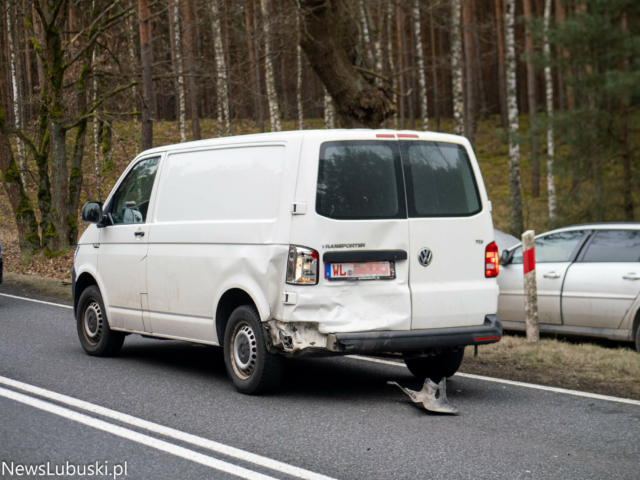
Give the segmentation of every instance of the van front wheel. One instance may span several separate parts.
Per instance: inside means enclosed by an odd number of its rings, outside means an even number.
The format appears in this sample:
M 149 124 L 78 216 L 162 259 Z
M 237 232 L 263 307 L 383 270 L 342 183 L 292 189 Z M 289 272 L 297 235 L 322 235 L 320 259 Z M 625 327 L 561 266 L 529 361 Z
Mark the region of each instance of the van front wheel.
M 451 377 L 457 372 L 462 362 L 464 354 L 464 348 L 460 348 L 456 350 L 449 350 L 443 351 L 435 355 L 415 358 L 405 358 L 405 363 L 411 373 L 418 378 L 422 380 L 429 378 L 437 382 L 444 377 Z
M 253 306 L 245 305 L 235 309 L 231 315 L 225 330 L 224 343 L 224 354 L 226 370 L 229 377 L 238 391 L 247 394 L 258 394 L 273 390 L 280 384 L 284 369 L 283 358 L 279 355 L 270 353 L 267 349 L 262 324 L 257 311 Z
M 86 353 L 92 356 L 112 356 L 117 354 L 122 347 L 125 337 L 124 333 L 111 330 L 109 324 L 100 291 L 97 286 L 93 285 L 85 289 L 80 296 L 77 309 L 77 329 L 80 342 Z

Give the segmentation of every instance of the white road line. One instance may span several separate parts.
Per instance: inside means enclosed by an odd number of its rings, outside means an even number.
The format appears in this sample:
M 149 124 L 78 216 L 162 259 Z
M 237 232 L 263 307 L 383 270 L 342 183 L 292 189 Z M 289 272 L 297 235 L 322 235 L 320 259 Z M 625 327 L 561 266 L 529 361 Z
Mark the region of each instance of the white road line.
M 622 398 L 560 388 L 527 383 L 496 378 L 458 372 L 454 375 L 456 376 L 509 385 L 559 393 L 590 398 L 633 405 L 640 406 L 640 401 L 636 400 Z M 404 363 L 386 360 L 365 357 L 357 355 L 349 355 L 348 358 L 352 358 L 360 360 L 406 368 Z
M 2 388 L 0 388 L 0 396 L 19 402 L 68 419 L 153 448 L 209 467 L 223 472 L 249 480 L 276 480 L 269 476 L 210 457 L 189 449 L 148 436 L 132 430 L 97 419 L 26 395 Z
M 2 293 L 0 293 L 0 296 L 29 301 L 37 303 L 43 304 L 60 307 L 69 309 L 73 309 L 73 307 L 68 305 L 56 303 L 33 299 L 31 298 L 18 296 Z
M 333 480 L 332 478 L 278 461 L 217 442 L 164 426 L 113 410 L 35 386 L 0 376 L 0 383 L 11 387 L 90 412 L 142 429 L 191 444 L 231 457 L 305 480 Z

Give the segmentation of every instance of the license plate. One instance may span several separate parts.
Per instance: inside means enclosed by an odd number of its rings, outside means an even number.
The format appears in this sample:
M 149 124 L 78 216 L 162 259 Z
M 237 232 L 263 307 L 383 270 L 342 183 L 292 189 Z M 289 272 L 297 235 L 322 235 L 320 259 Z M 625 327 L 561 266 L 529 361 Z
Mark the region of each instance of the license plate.
M 380 262 L 338 263 L 325 263 L 325 279 L 332 280 L 388 280 L 396 278 L 395 269 L 395 262 L 382 261 Z

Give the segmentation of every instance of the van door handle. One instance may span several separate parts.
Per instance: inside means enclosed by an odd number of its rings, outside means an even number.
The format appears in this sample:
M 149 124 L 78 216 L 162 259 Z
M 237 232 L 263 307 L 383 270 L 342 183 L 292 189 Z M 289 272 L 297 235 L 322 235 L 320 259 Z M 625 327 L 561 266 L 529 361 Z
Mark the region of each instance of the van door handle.
M 640 280 L 640 276 L 636 275 L 636 273 L 634 272 L 628 274 L 623 276 L 623 279 L 628 280 Z
M 134 232 L 134 235 L 138 237 L 143 237 L 145 235 L 144 231 L 136 231 L 138 232 Z
M 560 278 L 561 275 L 557 273 L 552 271 L 544 274 L 543 275 L 544 278 L 551 278 L 555 279 L 556 278 Z

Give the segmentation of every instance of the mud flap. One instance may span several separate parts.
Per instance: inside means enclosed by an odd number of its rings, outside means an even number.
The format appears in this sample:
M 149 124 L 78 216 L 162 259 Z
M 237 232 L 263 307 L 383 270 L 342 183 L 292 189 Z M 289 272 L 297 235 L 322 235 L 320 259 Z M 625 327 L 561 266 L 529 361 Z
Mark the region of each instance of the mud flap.
M 422 406 L 426 411 L 451 414 L 458 414 L 458 408 L 447 400 L 446 391 L 446 377 L 443 377 L 438 385 L 429 378 L 426 378 L 422 390 L 418 392 L 404 388 L 396 382 L 388 381 L 388 384 L 397 386 L 410 397 L 413 402 L 418 406 Z

